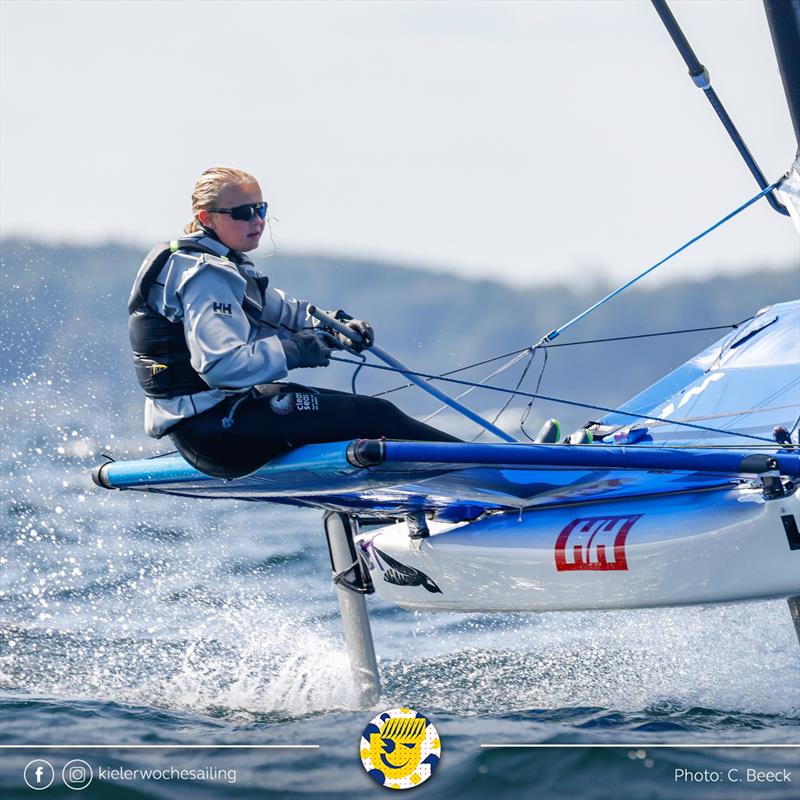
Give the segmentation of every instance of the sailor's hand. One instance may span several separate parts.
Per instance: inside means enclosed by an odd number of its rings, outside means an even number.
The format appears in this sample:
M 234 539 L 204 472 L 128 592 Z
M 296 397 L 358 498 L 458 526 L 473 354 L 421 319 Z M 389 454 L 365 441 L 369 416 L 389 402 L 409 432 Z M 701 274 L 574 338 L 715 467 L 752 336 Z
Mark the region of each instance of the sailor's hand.
M 289 339 L 281 341 L 289 370 L 302 367 L 317 367 L 328 366 L 330 362 L 331 348 L 324 339 L 311 332 L 301 332 Z
M 353 319 L 346 322 L 346 326 L 359 334 L 360 343 L 349 339 L 343 334 L 337 334 L 337 338 L 341 340 L 343 344 L 350 347 L 357 352 L 361 352 L 364 349 L 371 347 L 374 343 L 374 331 L 371 325 L 364 320 Z

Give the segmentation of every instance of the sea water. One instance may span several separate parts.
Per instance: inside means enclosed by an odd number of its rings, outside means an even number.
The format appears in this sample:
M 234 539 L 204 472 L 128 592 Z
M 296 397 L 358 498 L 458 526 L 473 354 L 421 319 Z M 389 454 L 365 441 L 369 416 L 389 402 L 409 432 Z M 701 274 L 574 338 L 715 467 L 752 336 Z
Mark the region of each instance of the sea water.
M 435 723 L 442 741 L 442 762 L 433 777 L 413 792 L 426 798 L 797 798 L 800 794 L 800 749 L 773 746 L 800 742 L 800 651 L 784 600 L 730 606 L 560 614 L 439 614 L 407 612 L 372 597 L 368 600 L 384 689 L 380 702 L 368 710 L 358 706 L 341 634 L 320 512 L 236 501 L 197 500 L 96 488 L 88 476 L 104 449 L 119 458 L 138 457 L 141 444 L 156 451 L 134 427 L 122 437 L 115 422 L 57 402 L 36 406 L 14 392 L 6 401 L 3 454 L 0 700 L 2 714 L 0 787 L 3 797 L 32 797 L 22 777 L 28 763 L 43 758 L 56 776 L 45 797 L 75 797 L 60 775 L 77 758 L 94 774 L 85 796 L 132 798 L 368 798 L 384 792 L 363 770 L 359 757 L 360 735 L 372 716 L 386 708 L 413 707 Z M 486 745 L 591 745 L 553 748 L 486 747 Z

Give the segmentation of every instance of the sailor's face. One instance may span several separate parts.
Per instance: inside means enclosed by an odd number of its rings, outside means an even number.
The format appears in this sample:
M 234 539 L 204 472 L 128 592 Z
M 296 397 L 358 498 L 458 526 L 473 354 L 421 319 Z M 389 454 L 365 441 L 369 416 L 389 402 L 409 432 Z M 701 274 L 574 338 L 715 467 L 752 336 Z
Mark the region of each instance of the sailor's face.
M 201 212 L 200 219 L 206 227 L 214 231 L 222 243 L 234 250 L 241 252 L 248 252 L 257 248 L 266 223 L 256 212 L 249 220 L 235 219 L 228 213 Z M 263 202 L 261 189 L 257 183 L 246 183 L 226 186 L 219 195 L 216 208 L 235 208 L 239 206 Z

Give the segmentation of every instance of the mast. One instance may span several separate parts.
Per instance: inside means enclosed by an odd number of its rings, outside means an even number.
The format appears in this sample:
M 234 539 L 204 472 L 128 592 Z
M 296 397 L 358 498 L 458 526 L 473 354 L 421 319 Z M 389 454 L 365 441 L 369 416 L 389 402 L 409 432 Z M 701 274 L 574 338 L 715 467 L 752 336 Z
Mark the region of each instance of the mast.
M 800 0 L 764 0 L 764 5 L 771 35 L 798 146 L 798 153 L 800 157 Z

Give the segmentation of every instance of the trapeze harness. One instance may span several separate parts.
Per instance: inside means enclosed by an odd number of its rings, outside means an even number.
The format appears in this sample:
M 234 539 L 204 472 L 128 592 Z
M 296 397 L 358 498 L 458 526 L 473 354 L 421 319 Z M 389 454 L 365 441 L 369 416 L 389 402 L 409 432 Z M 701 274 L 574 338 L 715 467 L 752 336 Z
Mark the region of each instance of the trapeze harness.
M 406 415 L 390 402 L 377 398 L 290 383 L 275 382 L 255 385 L 241 392 L 228 395 L 210 409 L 183 419 L 168 430 L 168 434 L 183 457 L 197 469 L 214 477 L 233 478 L 249 474 L 273 458 L 303 444 L 380 437 L 426 441 L 460 441 L 453 437 Z M 220 254 L 194 237 L 157 245 L 151 250 L 138 272 L 129 301 L 129 335 L 138 382 L 148 397 L 158 400 L 209 391 L 212 387 L 193 369 L 182 320 L 171 321 L 147 305 L 148 294 L 171 255 L 178 252 L 209 254 L 219 259 Z M 260 326 L 268 283 L 267 276 L 252 277 L 242 266 L 253 264 L 239 253 L 229 250 L 226 258 L 247 283 L 241 304 L 251 326 Z

